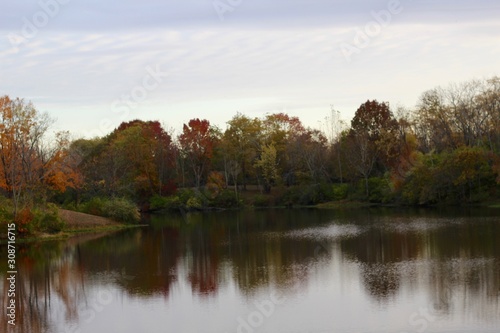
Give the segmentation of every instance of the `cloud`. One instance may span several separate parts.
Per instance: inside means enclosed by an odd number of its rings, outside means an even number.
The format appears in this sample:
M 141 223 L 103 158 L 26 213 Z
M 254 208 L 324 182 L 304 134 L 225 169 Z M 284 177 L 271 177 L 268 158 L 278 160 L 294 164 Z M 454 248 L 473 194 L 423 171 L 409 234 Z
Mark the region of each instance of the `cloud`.
M 348 63 L 343 56 L 339 46 L 343 41 L 351 44 L 358 28 L 362 29 L 373 18 L 370 11 L 387 9 L 388 1 L 283 1 L 243 0 L 221 23 L 211 0 L 171 1 L 119 1 L 73 0 L 61 7 L 58 15 L 34 36 L 16 49 L 9 43 L 8 34 L 21 31 L 24 17 L 29 19 L 41 8 L 38 1 L 13 1 L 0 4 L 0 54 L 1 72 L 0 93 L 32 99 L 41 109 L 57 113 L 64 127 L 96 127 L 100 120 L 107 117 L 118 123 L 121 119 L 111 111 L 112 103 L 141 83 L 150 65 L 170 74 L 159 87 L 148 94 L 147 99 L 133 110 L 129 117 L 156 117 L 176 125 L 196 115 L 223 122 L 239 111 L 255 114 L 286 110 L 311 125 L 324 117 L 333 103 L 349 119 L 359 104 L 373 98 L 412 106 L 421 92 L 436 85 L 496 74 L 494 70 L 500 67 L 498 5 L 493 1 L 434 1 L 400 0 L 404 9 Z
M 155 0 L 143 1 L 129 0 L 117 1 L 79 0 L 20 0 L 15 2 L 4 1 L 0 6 L 0 29 L 7 31 L 21 31 L 25 19 L 31 22 L 37 13 L 52 11 L 56 13 L 44 29 L 60 31 L 95 31 L 130 30 L 162 28 L 186 29 L 190 27 L 237 27 L 296 28 L 316 26 L 334 26 L 362 24 L 368 19 L 371 12 L 386 9 L 391 1 L 399 1 L 406 10 L 405 21 L 413 23 L 427 23 L 460 22 L 483 20 L 495 20 L 500 12 L 500 4 L 493 0 L 468 1 L 464 0 L 453 1 L 381 0 L 370 1 L 358 0 L 319 0 L 315 1 L 305 0 L 242 0 L 238 1 L 218 0 Z M 224 22 L 220 21 L 220 14 L 216 9 L 216 3 L 222 4 L 227 8 L 223 12 Z

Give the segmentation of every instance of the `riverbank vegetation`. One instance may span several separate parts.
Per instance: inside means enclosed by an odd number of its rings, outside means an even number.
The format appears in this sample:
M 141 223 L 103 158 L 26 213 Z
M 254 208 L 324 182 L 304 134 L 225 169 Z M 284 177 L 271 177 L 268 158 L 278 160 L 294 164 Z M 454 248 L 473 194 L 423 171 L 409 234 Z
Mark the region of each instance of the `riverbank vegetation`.
M 41 210 L 45 213 L 36 227 L 57 230 L 60 222 L 50 219 L 56 206 L 108 217 L 119 221 L 134 222 L 138 221 L 138 211 L 177 210 L 195 210 L 225 208 L 312 205 L 335 201 L 351 201 L 375 204 L 395 204 L 399 205 L 472 204 L 498 200 L 500 195 L 500 78 L 496 77 L 481 81 L 472 81 L 424 91 L 414 109 L 392 106 L 387 102 L 369 100 L 361 104 L 350 121 L 345 123 L 333 108 L 319 129 L 306 128 L 298 118 L 284 113 L 269 114 L 260 118 L 254 118 L 238 113 L 231 118 L 224 129 L 215 126 L 205 119 L 192 119 L 187 122 L 179 135 L 175 135 L 158 121 L 135 120 L 123 123 L 107 135 L 101 137 L 74 139 L 68 131 L 50 135 L 49 130 L 52 121 L 48 115 L 37 111 L 31 103 L 6 96 L 0 98 L 0 194 L 11 203 L 2 207 L 2 220 L 21 220 Z

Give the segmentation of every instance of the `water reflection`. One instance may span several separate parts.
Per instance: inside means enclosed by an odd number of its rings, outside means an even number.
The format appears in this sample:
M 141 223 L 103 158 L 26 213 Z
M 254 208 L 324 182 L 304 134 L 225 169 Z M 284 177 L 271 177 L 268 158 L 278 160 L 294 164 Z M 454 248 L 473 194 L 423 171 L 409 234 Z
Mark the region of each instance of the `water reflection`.
M 476 321 L 500 324 L 500 219 L 494 216 L 451 216 L 440 213 L 396 211 L 340 212 L 313 210 L 268 210 L 255 211 L 159 216 L 151 217 L 151 227 L 124 231 L 108 235 L 94 235 L 63 242 L 50 242 L 19 246 L 18 253 L 17 332 L 76 332 L 82 321 L 90 321 L 104 306 L 91 303 L 98 297 L 95 290 L 109 290 L 120 297 L 144 300 L 163 298 L 166 302 L 173 299 L 172 292 L 182 293 L 182 286 L 188 286 L 193 297 L 217 300 L 233 286 L 242 297 L 251 298 L 265 288 L 294 293 L 359 280 L 365 299 L 387 307 L 400 301 L 411 302 L 413 298 L 424 298 L 433 316 L 451 320 L 473 316 Z M 7 282 L 3 274 L 1 292 L 6 302 Z M 0 249 L 2 259 L 6 257 L 6 249 L 3 245 Z M 6 318 L 2 315 L 1 326 L 7 327 Z M 7 269 L 2 262 L 1 272 Z

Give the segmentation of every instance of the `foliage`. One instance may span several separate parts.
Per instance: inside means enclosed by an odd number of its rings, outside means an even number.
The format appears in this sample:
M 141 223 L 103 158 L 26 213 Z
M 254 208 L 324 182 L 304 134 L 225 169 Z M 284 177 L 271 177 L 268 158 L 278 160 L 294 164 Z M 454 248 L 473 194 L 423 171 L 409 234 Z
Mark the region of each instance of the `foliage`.
M 390 187 L 390 181 L 386 178 L 377 177 L 373 177 L 369 179 L 369 186 L 370 190 L 369 197 L 369 201 L 373 203 L 389 203 L 394 200 L 394 196 L 392 191 Z
M 455 204 L 476 202 L 488 198 L 490 193 L 496 189 L 495 179 L 497 175 L 494 168 L 495 162 L 498 157 L 485 149 L 475 147 L 462 147 L 451 152 L 444 152 L 440 154 L 432 154 L 424 155 L 419 163 L 413 168 L 403 189 L 402 196 L 409 204 L 422 204 L 445 203 Z
M 37 212 L 35 217 L 37 221 L 38 230 L 50 233 L 57 233 L 61 231 L 65 228 L 65 224 L 63 220 L 59 217 L 59 210 L 57 206 L 53 204 L 48 204 L 45 209 Z
M 183 132 L 178 138 L 181 149 L 182 156 L 185 160 L 190 168 L 195 181 L 196 188 L 200 188 L 203 177 L 205 176 L 209 169 L 215 143 L 217 139 L 213 128 L 211 128 L 209 120 L 191 119 L 188 123 L 183 125 Z
M 0 195 L 0 226 L 3 223 L 7 224 L 8 222 L 13 220 L 14 219 L 12 202 L 6 198 L 4 196 Z
M 95 197 L 89 201 L 80 205 L 80 211 L 89 214 L 105 217 L 107 217 L 120 222 L 131 223 L 136 223 L 140 221 L 140 214 L 135 203 L 125 198 L 103 198 Z
M 21 237 L 34 235 L 39 232 L 56 233 L 60 232 L 65 228 L 65 224 L 59 215 L 59 210 L 57 206 L 50 203 L 44 206 L 32 207 L 27 206 L 20 210 L 14 218 L 11 208 L 12 206 L 12 201 L 0 196 L 0 220 L 1 224 L 6 223 L 15 222 L 17 231 Z
M 347 199 L 349 192 L 349 185 L 347 184 L 334 184 L 333 187 L 333 200 L 340 201 L 338 200 L 343 200 Z
M 271 196 L 269 195 L 262 194 L 258 194 L 254 196 L 253 201 L 253 206 L 258 207 L 269 207 L 273 205 L 273 201 Z
M 26 207 L 21 210 L 18 213 L 15 217 L 15 224 L 16 222 L 17 232 L 21 235 L 29 235 L 34 233 L 35 229 L 35 225 L 33 222 L 34 218 L 34 214 L 33 213 L 29 207 Z
M 225 188 L 226 186 L 223 174 L 219 172 L 216 172 L 212 171 L 208 176 L 208 178 L 206 188 L 210 198 L 215 198 L 221 194 Z
M 265 193 L 270 193 L 272 185 L 274 185 L 278 178 L 278 174 L 277 153 L 276 147 L 272 143 L 262 147 L 261 157 L 256 161 L 255 165 L 261 170 L 261 174 L 264 182 L 264 189 Z
M 136 223 L 140 221 L 140 215 L 137 207 L 134 203 L 129 200 L 122 198 L 113 198 L 115 199 L 105 201 L 103 207 L 104 212 L 105 216 L 110 218 L 114 220 L 129 223 Z
M 186 203 L 186 208 L 189 210 L 201 210 L 203 207 L 203 205 L 201 201 L 198 196 L 193 196 L 188 199 Z
M 256 172 L 254 163 L 258 155 L 259 148 L 262 141 L 262 121 L 257 118 L 252 119 L 238 113 L 228 122 L 228 126 L 222 137 L 219 151 L 223 161 L 223 168 L 227 177 L 227 182 L 231 179 L 236 191 L 241 177 L 241 183 L 246 190 L 247 178 L 251 176 L 255 176 Z
M 97 196 L 108 197 L 127 197 L 139 203 L 146 201 L 152 196 L 156 194 L 160 195 L 173 193 L 176 187 L 173 181 L 176 177 L 175 170 L 177 151 L 171 137 L 162 127 L 158 121 L 146 121 L 134 120 L 129 122 L 124 122 L 115 130 L 106 137 L 87 140 L 83 139 L 74 141 L 71 146 L 71 152 L 81 159 L 80 169 L 85 179 L 84 185 L 77 190 L 75 201 L 80 197 L 89 198 Z
M 369 100 L 359 106 L 350 122 L 341 121 L 339 112 L 333 111 L 326 125 L 326 132 L 304 127 L 299 118 L 283 113 L 268 114 L 259 118 L 251 118 L 238 113 L 228 122 L 225 130 L 220 130 L 205 119 L 191 119 L 177 136 L 170 135 L 158 121 L 135 120 L 123 123 L 107 136 L 69 141 L 70 133 L 62 132 L 51 136 L 52 140 L 47 140 L 51 119 L 47 114 L 39 113 L 31 103 L 5 96 L 0 98 L 0 192 L 10 199 L 11 205 L 0 206 L 1 219 L 18 217 L 22 231 L 30 232 L 31 225 L 39 227 L 35 206 L 44 206 L 50 199 L 70 207 L 81 207 L 91 213 L 126 220 L 136 220 L 138 214 L 135 203 L 143 209 L 205 209 L 213 207 L 238 207 L 241 199 L 256 206 L 283 205 L 311 205 L 330 200 L 360 200 L 373 203 L 434 204 L 462 204 L 494 199 L 500 192 L 500 78 L 494 77 L 483 81 L 473 80 L 443 88 L 439 87 L 424 92 L 414 109 L 399 108 L 393 109 L 388 102 Z M 251 188 L 263 188 L 265 192 L 252 198 Z M 58 225 L 47 218 L 45 225 Z
M 154 195 L 150 200 L 150 209 L 154 211 L 159 210 L 178 210 L 183 207 L 180 198 L 176 195 L 165 197 L 163 197 L 158 195 Z
M 334 200 L 334 193 L 333 188 L 330 184 L 322 183 L 324 184 L 301 185 L 297 186 L 293 186 L 287 189 L 280 200 L 280 203 L 286 206 L 301 205 L 303 206 L 314 205 L 325 202 Z
M 69 132 L 58 132 L 50 144 L 46 138 L 47 132 L 53 121 L 47 114 L 38 112 L 32 104 L 21 99 L 11 99 L 7 96 L 2 96 L 0 102 L 0 188 L 7 192 L 13 201 L 14 215 L 21 206 L 31 206 L 37 201 L 44 201 L 48 190 L 65 191 L 67 187 L 77 187 L 81 181 L 80 176 L 76 169 L 78 161 L 68 153 L 69 139 Z
M 210 205 L 210 206 L 220 208 L 235 208 L 240 206 L 241 204 L 235 192 L 231 190 L 225 190 L 221 192 L 211 200 Z

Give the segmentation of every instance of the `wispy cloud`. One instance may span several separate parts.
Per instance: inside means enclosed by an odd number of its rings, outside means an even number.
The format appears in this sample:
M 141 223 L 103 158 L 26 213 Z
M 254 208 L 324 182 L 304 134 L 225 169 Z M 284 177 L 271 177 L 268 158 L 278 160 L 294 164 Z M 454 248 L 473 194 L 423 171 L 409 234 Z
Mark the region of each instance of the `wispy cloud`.
M 32 99 L 39 108 L 56 113 L 65 128 L 93 128 L 104 117 L 112 117 L 110 104 L 142 81 L 147 66 L 159 66 L 170 75 L 129 117 L 157 117 L 176 126 L 191 117 L 205 115 L 223 123 L 238 111 L 254 113 L 287 110 L 312 125 L 323 118 L 332 103 L 349 118 L 359 104 L 369 98 L 412 104 L 421 92 L 438 84 L 495 74 L 500 65 L 499 13 L 500 5 L 495 1 L 431 1 L 401 0 L 404 11 L 394 17 L 390 24 L 371 40 L 369 46 L 346 63 L 338 44 L 354 39 L 357 29 L 373 19 L 370 12 L 387 8 L 388 1 L 312 1 L 301 0 L 283 1 L 243 0 L 237 9 L 221 23 L 211 0 L 176 1 L 122 1 L 70 0 L 45 28 L 21 48 L 14 49 L 6 36 L 23 28 L 23 17 L 29 18 L 41 8 L 37 0 L 21 0 L 14 2 L 3 2 L 0 7 L 0 93 Z

